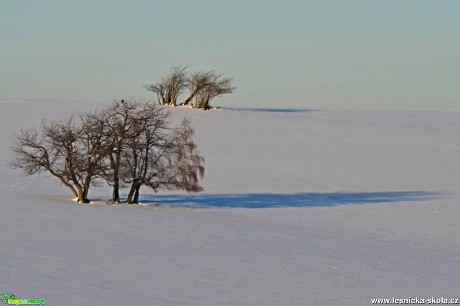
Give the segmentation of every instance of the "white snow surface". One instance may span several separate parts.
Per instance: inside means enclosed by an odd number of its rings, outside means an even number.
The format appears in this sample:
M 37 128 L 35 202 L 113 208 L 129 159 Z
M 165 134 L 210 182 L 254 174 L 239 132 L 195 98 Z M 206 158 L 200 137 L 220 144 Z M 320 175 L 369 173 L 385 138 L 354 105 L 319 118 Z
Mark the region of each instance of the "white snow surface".
M 191 195 L 179 192 L 155 193 L 142 189 L 142 206 L 104 204 L 110 197 L 110 188 L 93 189 L 90 195 L 95 203 L 84 205 L 72 202 L 70 192 L 50 176 L 25 177 L 8 166 L 15 133 L 22 127 L 39 127 L 42 120 L 66 118 L 69 114 L 105 107 L 104 103 L 44 101 L 3 101 L 0 105 L 0 293 L 10 292 L 21 298 L 43 298 L 50 305 L 371 305 L 371 298 L 447 297 L 460 299 L 460 193 L 460 113 L 345 110 L 219 109 L 206 112 L 188 109 L 172 109 L 172 117 L 176 121 L 187 115 L 196 129 L 196 141 L 206 160 L 206 177 L 203 182 L 204 192 Z

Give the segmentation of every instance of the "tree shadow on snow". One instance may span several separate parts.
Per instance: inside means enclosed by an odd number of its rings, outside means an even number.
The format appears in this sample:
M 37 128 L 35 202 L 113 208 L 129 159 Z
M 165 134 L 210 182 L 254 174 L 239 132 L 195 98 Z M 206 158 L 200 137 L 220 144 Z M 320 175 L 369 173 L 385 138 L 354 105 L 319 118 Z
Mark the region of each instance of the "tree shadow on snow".
M 212 194 L 190 195 L 144 195 L 140 197 L 141 204 L 150 204 L 181 207 L 204 208 L 271 208 L 294 207 L 325 207 L 342 205 L 382 203 L 408 202 L 429 200 L 442 197 L 442 193 L 419 191 L 394 191 L 392 192 L 372 192 L 350 193 L 292 193 L 288 194 L 278 193 L 261 193 L 239 194 Z
M 312 112 L 316 110 L 307 109 L 303 109 L 299 108 L 300 109 L 294 108 L 236 108 L 224 107 L 220 107 L 218 108 L 223 109 L 237 111 L 241 111 L 260 112 L 281 113 L 295 113 Z

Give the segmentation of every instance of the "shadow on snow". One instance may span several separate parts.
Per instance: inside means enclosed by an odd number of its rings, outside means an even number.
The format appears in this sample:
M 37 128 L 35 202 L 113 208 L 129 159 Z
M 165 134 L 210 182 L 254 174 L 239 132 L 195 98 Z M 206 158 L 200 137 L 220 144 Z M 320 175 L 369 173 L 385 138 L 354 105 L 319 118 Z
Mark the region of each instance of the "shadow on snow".
M 265 208 L 288 207 L 322 207 L 355 204 L 389 203 L 400 202 L 404 202 L 423 201 L 442 197 L 442 193 L 419 191 L 395 191 L 391 192 L 372 192 L 350 193 L 292 193 L 288 194 L 278 193 L 261 193 L 239 194 L 212 194 L 190 195 L 144 195 L 140 197 L 141 204 L 148 204 L 172 206 L 200 208 Z
M 220 107 L 218 108 L 223 109 L 237 111 L 241 111 L 260 112 L 281 113 L 295 113 L 312 112 L 316 110 L 307 109 L 303 109 L 299 108 L 300 109 L 292 108 L 238 108 L 224 107 Z

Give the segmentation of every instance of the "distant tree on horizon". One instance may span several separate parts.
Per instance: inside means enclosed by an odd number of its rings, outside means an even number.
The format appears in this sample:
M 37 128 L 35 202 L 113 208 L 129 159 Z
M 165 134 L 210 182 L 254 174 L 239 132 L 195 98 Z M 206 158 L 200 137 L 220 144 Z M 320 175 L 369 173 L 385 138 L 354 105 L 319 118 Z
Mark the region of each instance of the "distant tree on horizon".
M 237 88 L 232 85 L 233 78 L 223 77 L 223 74 L 217 74 L 214 70 L 208 71 L 199 71 L 187 76 L 186 72 L 187 66 L 173 66 L 170 73 L 155 84 L 143 86 L 148 90 L 157 94 L 157 100 L 159 105 L 168 105 L 177 106 L 177 98 L 187 87 L 189 92 L 188 97 L 179 105 L 189 105 L 195 108 L 207 110 L 211 108 L 210 102 L 216 97 L 231 93 Z
M 232 86 L 233 78 L 223 78 L 222 74 L 211 73 L 207 85 L 196 93 L 196 102 L 195 107 L 207 110 L 211 108 L 210 102 L 215 98 L 222 95 L 232 93 L 236 88 Z
M 188 77 L 186 71 L 189 66 L 173 66 L 170 68 L 170 72 L 159 81 L 153 84 L 143 86 L 149 91 L 154 92 L 157 96 L 157 100 L 159 105 L 169 105 L 176 106 L 178 97 L 187 87 Z

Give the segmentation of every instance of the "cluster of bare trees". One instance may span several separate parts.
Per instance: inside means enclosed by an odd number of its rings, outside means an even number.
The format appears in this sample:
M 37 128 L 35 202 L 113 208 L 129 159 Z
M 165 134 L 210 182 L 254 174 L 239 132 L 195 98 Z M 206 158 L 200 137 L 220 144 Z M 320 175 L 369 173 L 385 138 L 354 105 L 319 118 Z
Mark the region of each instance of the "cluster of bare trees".
M 169 113 L 161 107 L 132 100 L 128 101 L 121 100 L 102 110 L 71 117 L 64 121 L 44 122 L 40 130 L 35 129 L 23 130 L 17 135 L 14 147 L 15 159 L 11 161 L 12 167 L 21 169 L 27 176 L 45 171 L 59 179 L 62 184 L 69 188 L 80 203 L 89 203 L 88 193 L 91 186 L 97 186 L 105 182 L 113 187 L 113 202 L 121 203 L 120 189 L 129 187 L 126 203 L 138 203 L 140 187 L 147 186 L 156 191 L 163 189 L 174 189 L 195 192 L 201 190 L 200 181 L 204 175 L 204 160 L 198 151 L 195 143 L 192 138 L 195 132 L 186 118 L 176 127 L 170 127 Z
M 210 102 L 215 98 L 222 95 L 231 93 L 236 89 L 232 84 L 233 79 L 226 77 L 213 71 L 203 71 L 195 72 L 189 75 L 187 71 L 188 66 L 173 66 L 168 74 L 159 81 L 153 84 L 144 86 L 146 89 L 155 93 L 157 97 L 158 104 L 163 105 L 168 105 L 177 106 L 179 96 L 188 90 L 188 96 L 180 105 L 189 105 L 193 107 L 207 110 L 211 108 Z

